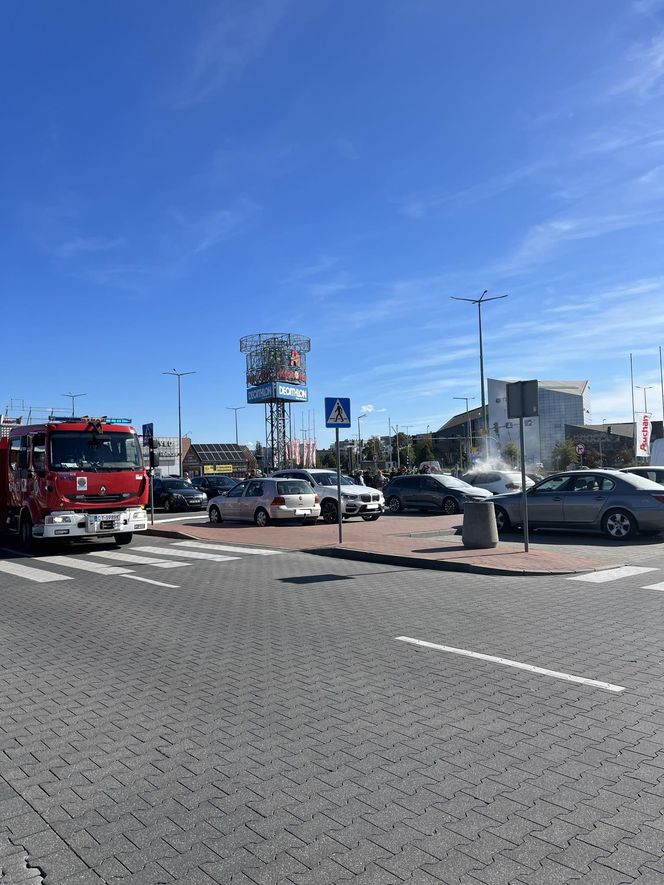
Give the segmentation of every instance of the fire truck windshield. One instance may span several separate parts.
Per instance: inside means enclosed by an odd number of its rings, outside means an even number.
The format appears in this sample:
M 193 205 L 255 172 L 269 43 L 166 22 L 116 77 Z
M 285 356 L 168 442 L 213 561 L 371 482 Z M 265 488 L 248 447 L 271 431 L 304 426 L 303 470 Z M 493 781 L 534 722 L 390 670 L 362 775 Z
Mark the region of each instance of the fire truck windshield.
M 68 470 L 77 469 L 96 472 L 103 472 L 141 469 L 143 465 L 141 451 L 135 434 L 118 432 L 103 434 L 86 431 L 65 431 L 52 433 L 50 440 L 50 458 L 51 468 L 55 470 Z

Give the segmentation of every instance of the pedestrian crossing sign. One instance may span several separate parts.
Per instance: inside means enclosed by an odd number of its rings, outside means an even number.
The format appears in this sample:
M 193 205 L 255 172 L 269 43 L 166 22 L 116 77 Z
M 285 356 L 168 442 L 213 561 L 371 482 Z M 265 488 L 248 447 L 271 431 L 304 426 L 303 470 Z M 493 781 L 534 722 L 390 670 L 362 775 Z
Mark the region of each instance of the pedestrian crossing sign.
M 351 417 L 350 398 L 340 397 L 325 397 L 325 406 L 326 428 L 347 428 L 351 426 Z

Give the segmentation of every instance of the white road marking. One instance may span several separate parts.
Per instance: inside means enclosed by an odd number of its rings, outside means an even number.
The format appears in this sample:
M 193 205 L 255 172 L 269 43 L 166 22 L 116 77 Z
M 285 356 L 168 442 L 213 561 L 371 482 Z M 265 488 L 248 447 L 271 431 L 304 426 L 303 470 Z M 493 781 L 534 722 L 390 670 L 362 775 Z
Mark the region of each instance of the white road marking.
M 280 550 L 267 549 L 248 547 L 244 547 L 196 541 L 177 541 L 174 546 L 178 546 L 200 548 L 207 550 L 230 552 L 235 552 L 258 555 L 278 555 L 284 552 Z
M 210 520 L 206 512 L 205 514 L 183 515 L 178 517 L 170 518 L 154 519 L 154 525 L 165 523 L 180 522 L 193 519 L 200 520 Z
M 522 669 L 530 672 L 549 676 L 567 681 L 591 686 L 614 692 L 624 692 L 625 687 L 605 682 L 590 679 L 547 669 L 524 663 L 500 657 L 493 656 L 458 648 L 445 646 L 400 635 L 397 640 L 420 646 L 451 653 Z
M 131 574 L 126 574 L 125 576 L 130 579 L 147 583 L 163 587 L 175 589 L 179 589 L 179 585 L 175 585 L 166 583 L 151 579 Z
M 37 562 L 87 571 L 94 572 L 101 575 L 112 575 L 127 574 L 130 570 L 126 568 L 110 566 L 90 561 L 82 555 L 76 556 L 57 555 L 55 556 L 33 557 L 32 561 Z
M 4 561 L 0 563 L 0 571 L 18 577 L 24 578 L 31 581 L 42 583 L 69 580 L 73 579 L 70 577 L 51 572 L 28 567 L 18 563 Z
M 142 564 L 164 568 L 183 567 L 191 564 L 189 563 L 171 562 L 137 554 L 129 553 L 125 553 L 122 551 L 92 551 L 87 555 L 108 559 L 126 562 L 130 564 Z
M 664 582 L 660 582 L 655 584 L 642 587 L 641 589 L 645 589 L 654 590 L 664 591 Z
M 146 546 L 142 545 L 140 549 L 149 553 L 167 556 L 185 557 L 189 558 L 202 559 L 214 561 L 227 561 L 239 559 L 239 557 L 228 556 L 217 554 L 194 551 L 189 549 L 185 550 L 176 550 L 169 548 Z
M 658 570 L 657 568 L 647 567 L 626 566 L 607 569 L 587 574 L 571 576 L 566 580 L 596 583 L 604 583 L 653 571 Z

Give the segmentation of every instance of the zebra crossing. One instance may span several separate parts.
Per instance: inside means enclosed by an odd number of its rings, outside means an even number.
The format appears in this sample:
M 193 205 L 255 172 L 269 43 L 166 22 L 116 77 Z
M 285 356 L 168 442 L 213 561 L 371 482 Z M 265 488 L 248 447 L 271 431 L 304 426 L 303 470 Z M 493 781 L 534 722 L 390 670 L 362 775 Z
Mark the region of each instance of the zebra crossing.
M 651 581 L 653 572 L 661 571 L 658 567 L 632 566 L 620 566 L 567 577 L 566 580 L 594 584 L 604 584 L 634 578 Z M 637 587 L 635 589 L 664 591 L 664 582 L 645 584 Z M 635 582 L 630 582 L 631 587 Z
M 136 574 L 136 570 L 155 569 L 168 571 L 178 569 L 208 561 L 212 563 L 226 563 L 240 559 L 244 556 L 264 556 L 280 554 L 284 551 L 261 548 L 243 547 L 194 541 L 179 541 L 161 545 L 140 544 L 131 549 L 99 549 L 91 547 L 77 554 L 63 554 L 23 556 L 18 559 L 0 559 L 0 578 L 6 576 L 19 582 L 25 581 L 41 584 L 72 580 L 77 573 L 86 572 L 104 576 L 115 576 L 176 589 L 177 585 Z

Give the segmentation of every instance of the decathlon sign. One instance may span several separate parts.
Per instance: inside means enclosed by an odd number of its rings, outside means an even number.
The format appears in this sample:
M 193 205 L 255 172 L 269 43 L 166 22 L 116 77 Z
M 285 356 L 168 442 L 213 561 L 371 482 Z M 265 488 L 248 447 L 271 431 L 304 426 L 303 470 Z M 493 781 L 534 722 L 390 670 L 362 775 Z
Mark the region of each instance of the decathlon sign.
M 257 386 L 248 388 L 247 391 L 247 403 L 264 403 L 278 400 L 287 401 L 304 402 L 308 401 L 308 387 L 298 386 L 282 382 L 269 382 Z

